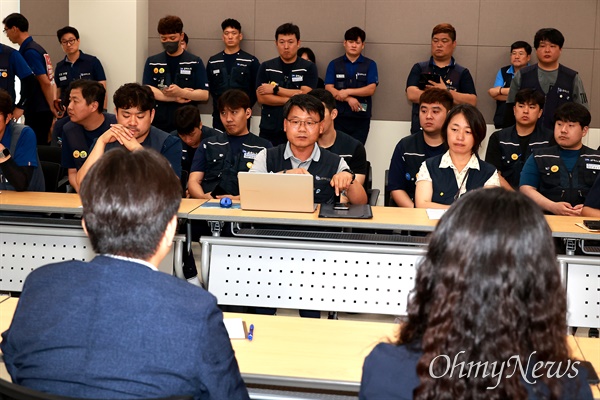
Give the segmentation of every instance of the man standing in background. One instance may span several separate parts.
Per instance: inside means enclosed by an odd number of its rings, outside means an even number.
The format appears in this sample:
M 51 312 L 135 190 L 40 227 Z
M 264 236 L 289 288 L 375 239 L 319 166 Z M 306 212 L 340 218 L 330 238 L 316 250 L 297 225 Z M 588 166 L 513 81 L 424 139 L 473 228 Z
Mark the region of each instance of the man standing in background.
M 223 93 L 229 89 L 239 89 L 245 92 L 250 99 L 252 109 L 256 101 L 256 89 L 255 91 L 256 78 L 260 64 L 257 58 L 241 49 L 240 44 L 243 39 L 243 35 L 241 29 L 241 25 L 236 19 L 227 19 L 222 22 L 221 26 L 223 33 L 223 41 L 225 44 L 225 49 L 221 52 L 214 55 L 208 60 L 207 67 L 207 72 L 210 92 L 213 102 L 212 124 L 215 129 L 226 132 L 221 120 L 218 108 L 218 99 Z M 250 122 L 248 118 L 248 127 Z
M 150 87 L 156 100 L 156 114 L 153 122 L 154 126 L 166 132 L 170 132 L 176 129 L 175 122 L 175 111 L 184 104 L 190 103 L 194 104 L 198 102 L 208 100 L 209 94 L 205 68 L 202 59 L 184 50 L 181 45 L 183 37 L 183 22 L 178 16 L 167 16 L 160 19 L 157 28 L 161 42 L 165 51 L 150 57 L 146 61 L 143 76 L 143 84 Z
M 53 69 L 50 57 L 46 50 L 33 40 L 28 32 L 29 22 L 22 14 L 12 13 L 3 20 L 4 31 L 10 41 L 20 46 L 19 51 L 37 78 L 37 82 L 34 86 L 33 93 L 24 105 L 24 113 L 27 125 L 33 129 L 36 134 L 38 145 L 47 145 L 50 141 L 50 130 L 53 120 L 56 115 L 54 108 L 55 90 Z

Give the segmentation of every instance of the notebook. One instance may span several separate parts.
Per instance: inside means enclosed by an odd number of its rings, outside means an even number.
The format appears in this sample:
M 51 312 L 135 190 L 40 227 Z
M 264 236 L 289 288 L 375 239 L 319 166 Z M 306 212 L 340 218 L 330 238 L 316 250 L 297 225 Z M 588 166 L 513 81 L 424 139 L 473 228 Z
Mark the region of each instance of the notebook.
M 238 177 L 240 193 L 241 210 L 272 211 L 295 212 L 314 212 L 316 208 L 313 196 L 313 176 L 305 174 L 289 174 L 259 173 L 239 172 Z

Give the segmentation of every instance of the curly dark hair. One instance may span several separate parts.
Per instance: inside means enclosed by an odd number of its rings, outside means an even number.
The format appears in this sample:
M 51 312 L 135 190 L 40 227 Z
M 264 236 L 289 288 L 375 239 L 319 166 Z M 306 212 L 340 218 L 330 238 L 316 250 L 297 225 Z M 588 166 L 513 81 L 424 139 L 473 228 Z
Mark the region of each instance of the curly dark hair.
M 566 340 L 566 297 L 555 255 L 555 250 L 550 230 L 539 207 L 524 195 L 499 188 L 475 190 L 460 198 L 442 218 L 431 237 L 427 253 L 417 272 L 415 287 L 409 298 L 407 321 L 402 325 L 397 343 L 423 350 L 417 367 L 420 384 L 413 393 L 415 399 L 524 399 L 528 395 L 519 374 L 503 378 L 494 390 L 485 390 L 498 384 L 498 379 L 490 376 L 450 377 L 444 373 L 448 363 L 436 361 L 431 367 L 436 379 L 430 375 L 430 364 L 438 355 L 449 355 L 451 359 L 462 351 L 460 360 L 503 363 L 517 354 L 525 367 L 530 354 L 535 351 L 536 361 L 551 361 L 567 363 L 568 355 Z M 543 380 L 551 390 L 552 398 L 558 398 L 562 389 L 558 379 L 548 379 L 545 373 Z

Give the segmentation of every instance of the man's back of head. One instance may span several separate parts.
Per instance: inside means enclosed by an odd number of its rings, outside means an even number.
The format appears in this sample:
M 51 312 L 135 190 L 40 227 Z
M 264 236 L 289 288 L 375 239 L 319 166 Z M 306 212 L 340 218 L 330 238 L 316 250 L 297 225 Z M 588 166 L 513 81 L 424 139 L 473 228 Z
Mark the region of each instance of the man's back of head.
M 108 152 L 102 156 L 85 177 L 81 185 L 80 194 L 83 207 L 83 219 L 89 238 L 96 253 L 116 255 L 144 260 L 149 260 L 156 252 L 169 224 L 176 214 L 181 200 L 181 184 L 167 160 L 163 156 L 152 150 L 141 150 L 130 152 L 121 147 Z

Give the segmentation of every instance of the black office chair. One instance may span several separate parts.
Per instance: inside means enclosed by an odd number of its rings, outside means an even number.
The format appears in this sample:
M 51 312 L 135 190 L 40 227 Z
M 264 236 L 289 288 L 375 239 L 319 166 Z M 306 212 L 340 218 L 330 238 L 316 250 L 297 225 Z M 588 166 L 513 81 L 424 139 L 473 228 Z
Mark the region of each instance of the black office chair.
M 398 207 L 397 206 L 397 205 L 394 201 L 391 195 L 391 192 L 388 187 L 388 180 L 389 170 L 385 169 L 385 177 L 384 202 L 384 206 Z
M 189 172 L 185 170 L 182 169 L 181 171 L 181 175 L 180 180 L 182 186 L 183 196 L 184 198 L 186 193 L 189 176 Z
M 61 192 L 59 189 L 59 185 L 61 170 L 60 164 L 48 161 L 40 161 L 42 170 L 44 175 L 46 192 Z
M 376 206 L 380 192 L 380 189 L 372 189 L 372 169 L 371 165 L 369 161 L 367 161 L 367 173 L 365 179 L 364 188 L 366 192 L 368 199 L 368 204 L 372 206 Z
M 56 395 L 41 392 L 31 389 L 0 379 L 0 400 L 84 400 L 76 398 Z M 192 400 L 194 396 L 172 396 L 168 397 L 149 399 L 145 400 Z
M 68 177 L 68 173 L 66 169 L 62 167 L 62 150 L 60 147 L 43 145 L 38 145 L 37 148 L 39 160 L 44 164 L 46 162 L 50 162 L 59 165 L 59 175 L 57 183 L 56 190 L 52 190 L 48 189 L 48 186 L 55 187 L 52 185 L 53 177 L 49 186 L 48 181 L 46 178 L 46 191 L 48 192 L 52 191 L 65 192 L 67 191 Z M 55 167 L 50 167 L 53 175 Z M 59 190 L 58 188 L 63 188 Z M 61 187 L 64 185 L 64 188 Z

